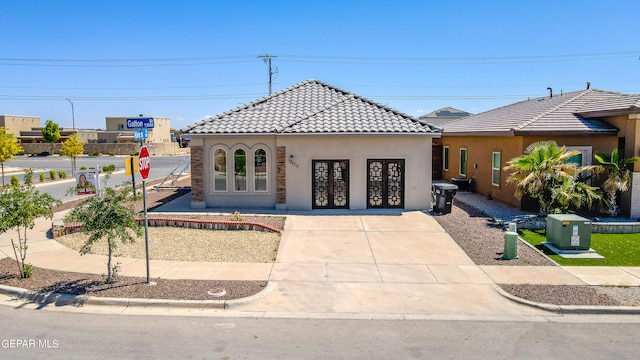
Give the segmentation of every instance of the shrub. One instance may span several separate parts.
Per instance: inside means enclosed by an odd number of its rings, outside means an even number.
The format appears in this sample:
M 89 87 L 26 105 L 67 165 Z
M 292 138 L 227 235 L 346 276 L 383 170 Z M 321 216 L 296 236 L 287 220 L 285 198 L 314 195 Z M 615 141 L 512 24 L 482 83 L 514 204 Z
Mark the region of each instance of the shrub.
M 45 180 L 45 174 L 46 173 L 43 172 L 39 173 L 39 180 L 40 182 L 44 182 Z
M 50 154 L 49 152 L 45 151 L 43 152 L 41 152 L 36 155 L 38 156 L 49 156 Z
M 55 180 L 56 178 L 56 174 L 57 174 L 56 170 L 52 170 L 54 169 L 50 170 L 49 171 L 49 176 L 50 180 Z
M 139 152 L 133 152 L 135 153 L 131 153 L 130 156 L 138 156 L 139 154 Z
M 22 278 L 29 278 L 33 275 L 34 271 L 35 270 L 33 265 L 31 264 L 24 264 L 22 270 Z
M 25 155 L 25 151 L 23 150 L 21 150 L 19 151 L 14 155 Z
M 30 169 L 25 170 L 24 179 L 24 183 L 27 185 L 31 185 L 33 181 L 33 169 L 29 168 Z
M 16 175 L 12 175 L 10 178 L 10 182 L 12 186 L 19 186 L 19 182 L 20 184 L 18 177 Z
M 115 153 L 112 151 L 111 151 L 107 154 L 110 156 L 115 156 Z
M 102 155 L 99 151 L 95 151 L 88 154 L 90 156 L 100 156 Z
M 86 170 L 88 169 L 84 166 L 80 167 L 80 170 Z
M 58 170 L 58 177 L 61 179 L 65 179 L 67 176 L 66 171 L 62 170 Z

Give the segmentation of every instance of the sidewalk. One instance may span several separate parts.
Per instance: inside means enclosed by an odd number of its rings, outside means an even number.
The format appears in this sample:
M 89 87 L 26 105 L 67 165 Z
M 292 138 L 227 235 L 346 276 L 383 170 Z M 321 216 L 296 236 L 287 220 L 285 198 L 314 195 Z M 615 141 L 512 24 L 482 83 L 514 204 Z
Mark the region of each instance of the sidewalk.
M 553 266 L 541 267 L 476 266 L 432 217 L 422 212 L 389 211 L 356 213 L 347 211 L 319 212 L 285 213 L 287 220 L 276 262 L 263 264 L 205 263 L 150 260 L 151 278 L 182 279 L 252 280 L 267 280 L 270 284 L 259 300 L 236 306 L 232 311 L 257 316 L 346 317 L 409 318 L 416 316 L 559 316 L 563 309 L 556 306 L 525 306 L 508 298 L 495 284 L 612 285 L 640 286 L 640 268 L 575 267 L 571 268 Z M 29 262 L 36 266 L 67 271 L 103 274 L 107 257 L 94 255 L 80 256 L 78 252 L 66 248 L 46 236 L 52 221 L 40 218 L 29 234 Z M 121 264 L 120 274 L 126 276 L 146 276 L 145 259 L 116 258 Z M 0 256 L 13 256 L 10 239 L 13 233 L 0 234 Z M 179 212 L 192 212 L 187 195 L 165 206 Z M 216 209 L 204 209 L 203 212 L 217 213 Z M 163 302 L 170 307 L 172 302 Z

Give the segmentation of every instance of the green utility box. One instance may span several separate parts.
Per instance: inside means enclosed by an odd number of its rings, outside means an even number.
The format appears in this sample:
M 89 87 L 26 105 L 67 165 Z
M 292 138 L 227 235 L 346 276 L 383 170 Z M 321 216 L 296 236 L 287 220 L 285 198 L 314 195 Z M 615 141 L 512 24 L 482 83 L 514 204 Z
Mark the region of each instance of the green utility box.
M 553 245 L 560 250 L 589 250 L 590 246 L 592 227 L 591 221 L 585 218 L 572 214 L 556 214 L 547 216 L 546 229 L 546 236 L 547 242 Z
M 518 258 L 518 233 L 516 232 L 508 231 L 504 233 L 504 248 L 503 259 L 508 260 Z

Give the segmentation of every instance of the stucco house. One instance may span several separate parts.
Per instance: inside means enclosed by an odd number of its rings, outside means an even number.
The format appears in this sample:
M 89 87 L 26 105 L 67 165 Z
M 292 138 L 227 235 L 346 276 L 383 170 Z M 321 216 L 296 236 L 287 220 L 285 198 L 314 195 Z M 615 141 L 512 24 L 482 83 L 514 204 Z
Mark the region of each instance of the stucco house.
M 398 208 L 409 210 L 429 209 L 431 205 L 431 153 L 432 139 L 441 136 L 433 127 L 402 113 L 317 80 L 307 80 L 281 91 L 197 123 L 183 129 L 184 136 L 191 137 L 192 208 L 272 208 L 286 210 Z
M 443 178 L 450 181 L 455 178 L 473 179 L 475 191 L 502 202 L 524 209 L 536 209 L 536 204 L 525 199 L 519 200 L 514 195 L 514 186 L 505 182 L 508 175 L 503 169 L 511 159 L 521 156 L 528 145 L 538 141 L 554 140 L 560 145 L 581 153 L 574 161 L 586 165 L 594 163 L 593 155 L 597 153 L 609 153 L 614 149 L 619 149 L 620 154 L 626 158 L 640 155 L 640 128 L 637 123 L 640 118 L 640 96 L 587 88 L 583 90 L 527 100 L 478 114 L 446 122 L 438 125 L 442 129 L 443 163 Z M 636 163 L 633 169 L 633 188 L 622 196 L 621 212 L 625 216 L 640 217 L 640 164 Z

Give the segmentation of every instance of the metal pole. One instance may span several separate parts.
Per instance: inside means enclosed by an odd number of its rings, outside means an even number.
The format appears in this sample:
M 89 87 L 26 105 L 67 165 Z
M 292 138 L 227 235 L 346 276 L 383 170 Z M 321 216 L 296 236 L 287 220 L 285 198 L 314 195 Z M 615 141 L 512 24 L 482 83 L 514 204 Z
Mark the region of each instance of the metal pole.
M 134 161 L 135 157 L 133 156 L 129 157 L 130 161 L 131 174 L 133 189 L 134 197 L 137 195 L 135 181 L 135 173 L 134 169 L 135 164 Z
M 75 121 L 74 106 L 73 102 L 68 98 L 65 99 L 71 104 L 72 112 L 72 119 L 73 133 L 75 133 Z
M 151 285 L 150 276 L 150 269 L 149 254 L 148 231 L 148 219 L 147 215 L 146 192 L 146 181 L 142 180 L 143 203 L 144 209 L 144 218 L 145 236 L 145 240 L 146 262 L 146 272 L 147 284 Z

